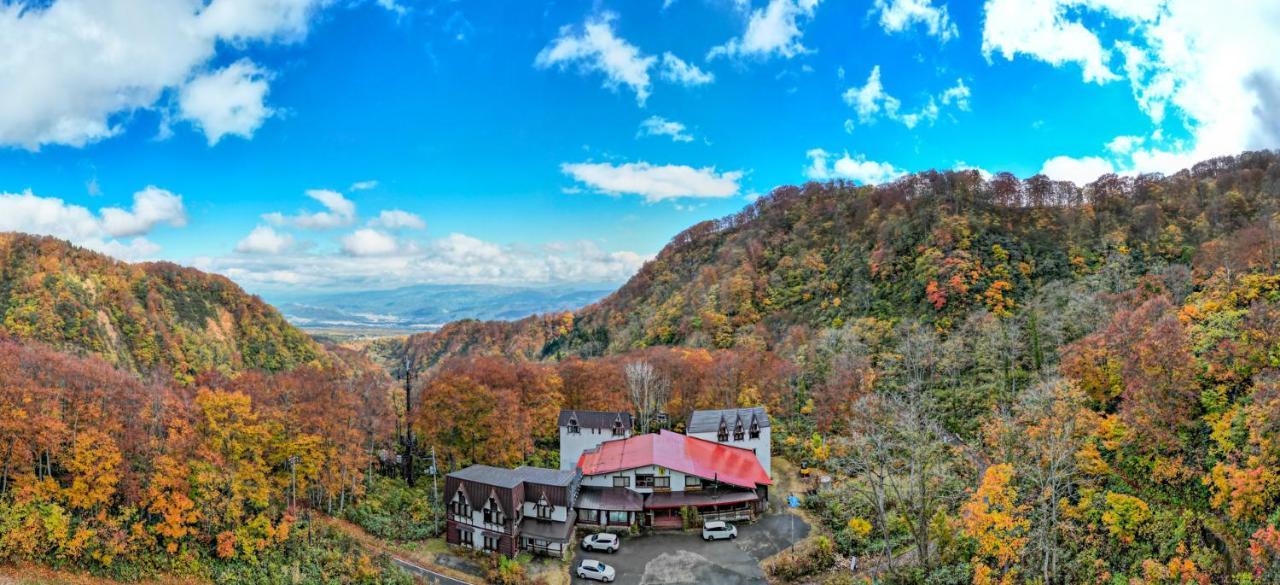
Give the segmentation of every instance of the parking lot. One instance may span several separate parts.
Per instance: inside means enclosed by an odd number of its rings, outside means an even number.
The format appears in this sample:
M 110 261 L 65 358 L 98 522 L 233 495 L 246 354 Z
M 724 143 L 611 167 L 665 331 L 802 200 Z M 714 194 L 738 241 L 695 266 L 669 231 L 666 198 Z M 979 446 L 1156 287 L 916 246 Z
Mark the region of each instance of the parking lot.
M 661 532 L 643 536 L 623 537 L 621 550 L 615 554 L 577 550 L 573 568 L 583 559 L 597 559 L 613 567 L 616 572 L 615 583 L 625 585 L 741 585 L 766 583 L 759 562 L 806 536 L 810 528 L 798 517 L 787 512 L 765 515 L 754 524 L 738 526 L 738 539 L 704 542 L 698 533 Z M 595 583 L 577 578 L 576 573 L 571 582 L 575 584 Z

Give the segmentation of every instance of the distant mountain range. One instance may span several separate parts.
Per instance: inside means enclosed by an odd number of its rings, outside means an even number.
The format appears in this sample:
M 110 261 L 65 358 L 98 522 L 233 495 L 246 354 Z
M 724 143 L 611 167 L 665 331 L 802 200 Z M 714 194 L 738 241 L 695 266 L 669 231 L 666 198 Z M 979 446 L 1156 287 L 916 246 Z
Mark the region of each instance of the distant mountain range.
M 599 300 L 613 291 L 608 285 L 540 287 L 518 287 L 487 285 L 418 285 L 388 290 L 316 294 L 287 294 L 265 295 L 292 324 L 304 329 L 314 331 L 392 331 L 409 332 L 434 330 L 449 322 L 468 319 L 493 320 L 516 320 L 536 314 L 576 310 Z

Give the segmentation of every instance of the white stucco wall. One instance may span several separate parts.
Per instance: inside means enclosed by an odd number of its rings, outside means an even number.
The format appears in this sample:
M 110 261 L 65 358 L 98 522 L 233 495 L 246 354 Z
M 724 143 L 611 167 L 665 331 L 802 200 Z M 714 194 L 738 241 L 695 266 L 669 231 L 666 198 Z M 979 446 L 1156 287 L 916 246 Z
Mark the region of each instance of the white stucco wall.
M 685 491 L 685 473 L 656 466 L 643 467 L 604 474 L 590 476 L 584 475 L 582 479 L 582 485 L 597 487 L 614 487 L 613 478 L 617 476 L 627 476 L 629 480 L 628 488 L 638 493 L 652 493 L 655 489 L 647 487 L 636 487 L 635 475 L 652 475 L 656 477 L 666 476 L 671 478 L 669 491 L 676 492 Z
M 553 506 L 551 520 L 559 522 L 565 522 L 568 518 L 567 508 L 560 506 Z M 537 506 L 535 502 L 524 502 L 523 507 L 523 516 L 531 518 L 537 518 Z
M 580 457 L 585 450 L 594 448 L 607 441 L 631 437 L 630 431 L 624 431 L 624 436 L 614 436 L 612 429 L 599 429 L 581 428 L 579 433 L 570 433 L 567 426 L 560 426 L 559 430 L 560 450 L 560 470 L 574 470 Z
M 744 440 L 738 441 L 733 440 L 732 428 L 729 434 L 729 441 L 717 441 L 718 432 L 700 433 L 689 433 L 689 436 L 736 447 L 753 450 L 757 458 L 766 472 L 772 479 L 771 466 L 771 428 L 765 427 L 760 429 L 760 437 L 755 439 L 750 438 L 749 432 L 744 433 Z

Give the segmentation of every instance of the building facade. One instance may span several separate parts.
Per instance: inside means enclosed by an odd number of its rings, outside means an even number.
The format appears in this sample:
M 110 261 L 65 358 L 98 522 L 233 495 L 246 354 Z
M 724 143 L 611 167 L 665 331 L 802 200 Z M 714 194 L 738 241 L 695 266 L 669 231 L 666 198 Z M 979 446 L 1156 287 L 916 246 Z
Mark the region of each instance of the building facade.
M 629 413 L 571 410 L 562 410 L 558 419 L 560 446 L 560 470 L 573 470 L 583 452 L 597 447 L 605 441 L 632 437 L 632 417 Z
M 583 453 L 577 465 L 581 473 L 582 494 L 578 505 L 580 522 L 584 525 L 615 526 L 626 520 L 653 527 L 678 527 L 682 524 L 681 510 L 692 507 L 703 520 L 750 520 L 763 509 L 771 479 L 752 451 L 664 430 L 659 432 L 606 442 Z
M 446 540 L 449 544 L 513 556 L 522 551 L 564 557 L 568 550 L 576 520 L 575 506 L 580 486 L 580 474 L 575 471 L 522 467 L 513 470 L 477 465 L 446 475 L 444 494 L 446 498 Z
M 763 406 L 750 408 L 715 410 L 699 410 L 693 412 L 686 427 L 686 435 L 726 445 L 747 449 L 753 452 L 767 474 L 771 475 L 771 432 L 769 418 Z

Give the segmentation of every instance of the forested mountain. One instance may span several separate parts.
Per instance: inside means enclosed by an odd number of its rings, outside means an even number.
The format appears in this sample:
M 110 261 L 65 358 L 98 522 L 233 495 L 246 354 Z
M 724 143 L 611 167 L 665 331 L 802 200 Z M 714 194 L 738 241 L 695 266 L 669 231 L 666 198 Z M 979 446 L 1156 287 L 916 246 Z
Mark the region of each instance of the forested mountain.
M 227 278 L 164 262 L 128 264 L 50 237 L 5 233 L 0 234 L 0 334 L 48 343 L 57 348 L 100 355 L 108 362 L 136 373 L 166 369 L 177 380 L 188 384 L 198 374 L 212 369 L 228 374 L 250 369 L 285 370 L 306 364 L 321 365 L 329 359 L 322 348 L 305 334 L 288 324 L 273 307 L 250 295 Z
M 947 331 L 977 308 L 1004 313 L 1050 285 L 1114 271 L 1145 272 L 1167 267 L 1240 270 L 1273 260 L 1279 252 L 1264 222 L 1280 208 L 1280 161 L 1275 153 L 1258 152 L 1207 161 L 1172 176 L 1104 177 L 1084 188 L 1038 176 L 1022 181 L 1006 173 L 985 181 L 976 171 L 922 172 L 879 187 L 837 182 L 778 188 L 734 216 L 698 224 L 678 235 L 617 292 L 573 314 L 529 318 L 512 324 L 462 321 L 412 339 L 432 362 L 455 354 L 495 353 L 529 359 L 606 355 L 654 345 L 680 345 L 711 348 L 772 347 L 785 340 L 795 324 L 811 328 L 837 327 L 859 317 L 919 317 Z
M 449 464 L 546 462 L 554 456 L 554 430 L 542 423 L 556 408 L 603 409 L 628 407 L 624 364 L 647 361 L 671 389 L 664 408 L 677 430 L 693 408 L 766 405 L 773 420 L 775 451 L 811 473 L 835 475 L 834 486 L 804 501 L 838 551 L 882 570 L 882 583 L 968 583 L 1263 584 L 1280 580 L 1280 154 L 1258 152 L 1204 162 L 1172 176 L 1104 177 L 1085 187 L 1000 174 L 987 181 L 972 172 L 921 173 L 878 188 L 835 183 L 780 188 L 734 217 L 695 226 L 680 235 L 619 292 L 575 313 L 542 316 L 513 323 L 466 321 L 408 339 L 408 349 L 428 372 L 417 423 L 425 443 L 439 445 Z M 812 578 L 832 556 L 806 557 L 801 548 L 766 569 L 779 581 Z M 837 569 L 825 583 L 853 582 Z

